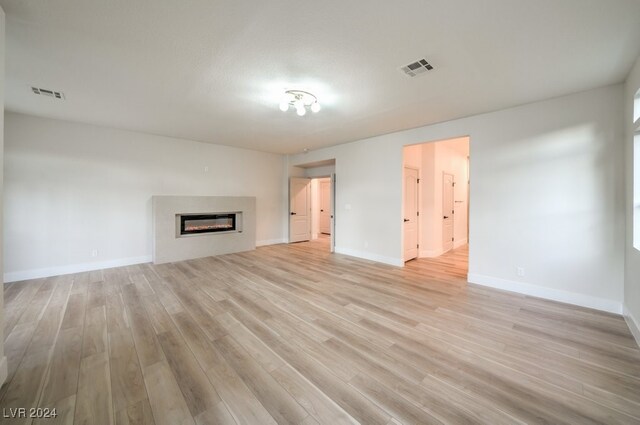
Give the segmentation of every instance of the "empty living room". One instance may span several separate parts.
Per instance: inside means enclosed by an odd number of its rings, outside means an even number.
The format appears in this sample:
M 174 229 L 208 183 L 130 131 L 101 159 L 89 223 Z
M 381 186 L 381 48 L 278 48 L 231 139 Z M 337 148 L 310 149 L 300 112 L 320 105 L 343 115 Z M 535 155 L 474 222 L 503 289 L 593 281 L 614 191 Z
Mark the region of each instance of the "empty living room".
M 636 0 L 448 0 L 354 1 L 0 0 L 0 320 L 0 423 L 93 425 L 316 424 L 640 424 L 640 2 Z

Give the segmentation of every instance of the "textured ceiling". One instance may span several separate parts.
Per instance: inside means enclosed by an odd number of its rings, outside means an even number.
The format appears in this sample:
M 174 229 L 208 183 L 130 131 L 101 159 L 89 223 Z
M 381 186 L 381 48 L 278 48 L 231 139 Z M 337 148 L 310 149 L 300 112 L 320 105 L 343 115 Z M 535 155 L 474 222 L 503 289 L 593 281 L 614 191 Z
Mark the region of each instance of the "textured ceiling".
M 623 81 L 640 50 L 640 0 L 488 0 L 308 1 L 135 0 L 0 0 L 7 15 L 6 109 L 13 111 L 278 153 L 292 153 L 503 108 Z M 312 91 L 324 106 L 320 113 L 298 118 L 293 111 L 284 114 L 277 108 L 281 92 L 291 88 Z M 436 70 L 415 78 L 406 77 L 398 68 L 425 56 Z M 63 91 L 68 99 L 62 102 L 32 94 L 31 85 Z

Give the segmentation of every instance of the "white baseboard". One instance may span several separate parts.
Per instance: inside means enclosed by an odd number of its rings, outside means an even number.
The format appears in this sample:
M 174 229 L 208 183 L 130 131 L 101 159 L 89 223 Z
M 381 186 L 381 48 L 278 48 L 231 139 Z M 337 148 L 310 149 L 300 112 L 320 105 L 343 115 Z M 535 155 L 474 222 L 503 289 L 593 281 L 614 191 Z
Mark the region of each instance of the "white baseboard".
M 467 238 L 465 238 L 460 240 L 454 241 L 454 244 L 453 249 L 455 249 L 463 245 L 467 244 Z
M 468 282 L 480 285 L 508 291 L 532 296 L 599 310 L 617 314 L 622 314 L 622 303 L 618 301 L 591 296 L 572 292 L 549 288 L 527 283 L 519 282 L 477 274 L 468 273 Z
M 4 283 L 41 278 L 97 270 L 131 265 L 152 262 L 152 256 L 142 256 L 140 257 L 134 257 L 96 262 L 69 265 L 12 272 L 4 273 Z
M 5 383 L 6 380 L 8 375 L 7 359 L 5 355 L 0 361 L 0 386 Z
M 142 256 L 140 257 L 134 257 L 96 262 L 69 265 L 11 272 L 4 273 L 4 282 L 6 283 L 31 279 L 43 278 L 47 277 L 70 274 L 88 271 L 112 268 L 137 264 L 152 262 L 152 256 Z M 271 240 L 256 241 L 256 246 L 263 246 L 284 243 L 288 241 L 285 239 L 271 239 Z
M 640 322 L 631 312 L 626 305 L 623 305 L 623 314 L 626 322 L 639 347 L 640 347 Z
M 281 239 L 274 239 L 257 241 L 256 243 L 256 247 L 272 245 L 277 244 L 287 243 L 289 241 L 288 240 L 284 238 L 279 238 Z
M 400 259 L 390 257 L 382 256 L 363 251 L 354 250 L 349 248 L 337 247 L 336 245 L 335 250 L 336 254 L 337 253 L 359 258 L 391 265 L 400 267 L 404 267 L 404 262 Z
M 421 250 L 419 253 L 419 258 L 433 258 L 441 256 L 443 254 L 449 251 L 445 251 L 441 248 L 433 250 Z M 453 249 L 455 249 L 466 244 L 467 242 L 467 238 L 464 238 L 464 239 L 457 241 L 454 242 L 452 250 Z
M 440 249 L 436 249 L 438 250 L 421 250 L 419 253 L 419 258 L 433 258 L 438 257 L 444 253 L 445 252 Z

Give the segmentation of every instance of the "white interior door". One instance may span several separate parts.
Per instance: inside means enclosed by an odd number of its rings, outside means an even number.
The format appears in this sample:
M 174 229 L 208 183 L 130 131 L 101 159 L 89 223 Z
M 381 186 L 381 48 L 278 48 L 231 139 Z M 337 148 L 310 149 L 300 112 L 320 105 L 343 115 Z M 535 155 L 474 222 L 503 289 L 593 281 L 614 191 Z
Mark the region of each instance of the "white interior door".
M 404 169 L 404 219 L 403 223 L 404 241 L 404 262 L 416 258 L 418 255 L 418 198 L 418 170 L 406 167 Z
M 320 181 L 320 216 L 319 227 L 320 233 L 327 234 L 331 234 L 331 200 L 331 183 L 330 179 L 324 179 Z
M 447 252 L 453 248 L 454 234 L 454 179 L 453 174 L 443 173 L 443 194 L 442 198 L 443 202 L 443 252 Z
M 292 177 L 290 180 L 290 205 L 289 242 L 295 242 L 306 241 L 310 240 L 311 234 L 311 192 L 310 187 L 311 179 L 305 178 L 300 178 Z

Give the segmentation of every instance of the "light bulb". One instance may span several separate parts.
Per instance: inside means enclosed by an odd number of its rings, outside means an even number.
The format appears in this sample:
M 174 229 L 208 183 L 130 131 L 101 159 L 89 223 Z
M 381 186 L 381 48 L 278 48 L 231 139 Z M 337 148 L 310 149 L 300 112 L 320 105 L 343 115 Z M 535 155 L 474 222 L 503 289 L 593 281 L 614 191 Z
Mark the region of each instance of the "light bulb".
M 289 102 L 286 100 L 282 100 L 279 106 L 279 107 L 281 111 L 286 112 L 289 108 Z
M 315 113 L 319 112 L 321 110 L 321 106 L 320 105 L 317 101 L 312 104 L 310 109 L 311 109 L 312 112 Z
M 296 112 L 298 116 L 304 116 L 306 114 L 306 110 L 304 106 L 303 106 L 296 108 Z

